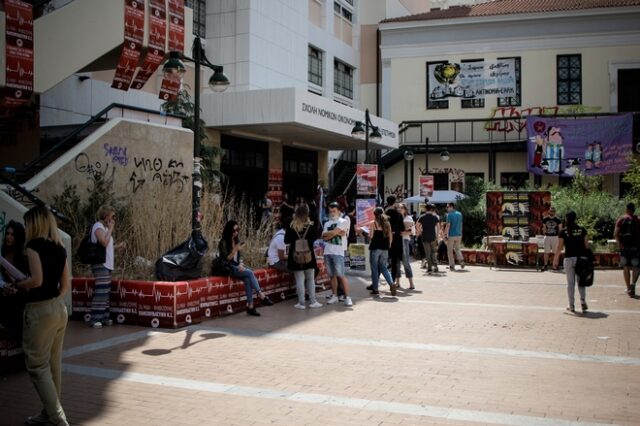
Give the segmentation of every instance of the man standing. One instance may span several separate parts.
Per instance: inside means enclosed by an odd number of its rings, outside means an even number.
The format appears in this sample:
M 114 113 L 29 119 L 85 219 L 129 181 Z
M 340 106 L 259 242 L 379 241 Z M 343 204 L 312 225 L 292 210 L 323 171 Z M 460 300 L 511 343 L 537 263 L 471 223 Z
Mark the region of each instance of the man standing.
M 389 219 L 391 226 L 393 237 L 390 249 L 389 250 L 389 256 L 391 264 L 391 273 L 394 284 L 391 288 L 391 293 L 394 297 L 399 286 L 400 276 L 400 264 L 402 260 L 403 252 L 402 233 L 404 230 L 404 226 L 403 217 L 396 205 L 396 196 L 387 196 L 387 208 L 385 212 Z
M 614 233 L 614 237 L 618 241 L 620 248 L 620 264 L 623 268 L 623 275 L 628 294 L 631 298 L 635 296 L 635 289 L 640 273 L 640 219 L 635 214 L 635 204 L 629 203 L 626 208 L 626 213 L 617 220 Z M 631 277 L 631 271 L 633 271 L 633 275 Z
M 427 273 L 438 272 L 437 260 L 438 240 L 437 238 L 440 219 L 435 213 L 435 205 L 428 203 L 426 207 L 426 213 L 421 216 L 418 220 L 417 231 L 421 234 L 421 238 L 424 249 L 425 257 L 428 263 Z
M 324 243 L 324 260 L 327 272 L 331 280 L 333 296 L 327 302 L 327 304 L 334 304 L 338 302 L 337 291 L 337 280 L 341 280 L 344 288 L 345 298 L 344 302 L 346 306 L 352 306 L 352 301 L 349 295 L 349 288 L 347 280 L 345 279 L 344 262 L 344 255 L 345 251 L 343 241 L 347 237 L 349 230 L 349 224 L 341 215 L 339 204 L 333 201 L 328 207 L 330 219 L 324 225 L 322 236 Z
M 549 253 L 555 253 L 558 243 L 558 236 L 562 226 L 562 222 L 559 218 L 555 216 L 556 211 L 554 207 L 550 207 L 548 215 L 543 218 L 544 242 L 544 263 L 542 267 L 542 271 L 546 271 L 549 259 Z
M 464 259 L 461 250 L 461 243 L 463 220 L 463 215 L 455 209 L 455 204 L 451 202 L 447 204 L 448 212 L 446 216 L 445 238 L 447 243 L 447 251 L 450 271 L 455 270 L 454 250 L 462 269 L 464 269 Z

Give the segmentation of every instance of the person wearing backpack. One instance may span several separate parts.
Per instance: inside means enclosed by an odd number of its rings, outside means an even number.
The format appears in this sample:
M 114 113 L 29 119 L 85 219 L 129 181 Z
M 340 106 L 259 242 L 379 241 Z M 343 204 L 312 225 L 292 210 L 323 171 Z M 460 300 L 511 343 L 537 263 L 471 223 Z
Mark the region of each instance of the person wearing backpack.
M 635 289 L 640 273 L 640 219 L 635 214 L 635 204 L 629 203 L 626 207 L 626 213 L 617 220 L 614 233 L 614 237 L 618 242 L 620 249 L 620 264 L 623 268 L 623 275 L 628 294 L 631 298 L 635 296 Z
M 301 204 L 296 208 L 291 224 L 286 230 L 284 239 L 284 243 L 289 245 L 288 261 L 287 264 L 289 270 L 293 272 L 296 283 L 298 302 L 294 307 L 297 309 L 306 309 L 305 298 L 305 282 L 306 284 L 306 292 L 309 296 L 310 308 L 319 308 L 323 306 L 316 299 L 314 278 L 316 266 L 316 260 L 312 245 L 317 238 L 316 228 L 313 223 L 309 218 L 309 210 L 306 204 Z

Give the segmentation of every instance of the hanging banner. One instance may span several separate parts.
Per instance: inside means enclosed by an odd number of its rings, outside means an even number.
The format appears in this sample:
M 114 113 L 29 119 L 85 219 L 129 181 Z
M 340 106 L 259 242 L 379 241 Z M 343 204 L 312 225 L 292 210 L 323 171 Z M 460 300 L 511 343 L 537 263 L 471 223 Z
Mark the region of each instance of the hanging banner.
M 377 193 L 378 166 L 370 164 L 358 164 L 356 171 L 356 177 L 357 195 L 376 195 Z
M 574 176 L 578 170 L 587 175 L 596 175 L 620 173 L 627 171 L 630 165 L 629 161 L 632 153 L 632 142 L 633 122 L 632 113 L 603 117 L 591 119 L 559 119 L 543 117 L 527 117 L 528 146 L 528 172 L 540 175 L 547 174 L 556 176 L 560 173 L 564 176 Z
M 164 60 L 166 37 L 166 5 L 164 0 L 150 0 L 149 37 L 148 48 L 141 68 L 132 83 L 131 87 L 138 90 L 142 88 Z
M 359 227 L 364 228 L 370 228 L 374 220 L 374 212 L 377 203 L 375 199 L 356 199 L 356 222 Z
M 141 53 L 144 35 L 145 11 L 144 0 L 125 0 L 124 33 L 124 40 L 122 52 L 119 60 L 111 87 L 125 91 L 128 90 L 139 61 Z
M 428 98 L 432 100 L 444 99 L 450 97 L 457 97 L 467 99 L 483 98 L 487 95 L 495 95 L 503 97 L 516 95 L 516 75 L 515 58 L 490 61 L 483 61 L 456 63 L 429 63 L 427 68 Z
M 176 51 L 182 53 L 184 50 L 184 0 L 168 0 L 169 26 L 168 52 Z M 159 98 L 165 101 L 176 100 L 180 86 L 180 77 L 176 74 L 163 79 L 159 95 Z
M 432 175 L 419 176 L 420 194 L 421 197 L 432 197 L 434 188 L 434 176 Z
M 33 91 L 34 54 L 33 49 L 33 16 L 32 5 L 19 0 L 5 0 L 5 24 L 6 28 L 5 35 L 6 45 L 5 54 L 6 72 L 4 106 L 10 108 L 14 108 L 28 102 Z

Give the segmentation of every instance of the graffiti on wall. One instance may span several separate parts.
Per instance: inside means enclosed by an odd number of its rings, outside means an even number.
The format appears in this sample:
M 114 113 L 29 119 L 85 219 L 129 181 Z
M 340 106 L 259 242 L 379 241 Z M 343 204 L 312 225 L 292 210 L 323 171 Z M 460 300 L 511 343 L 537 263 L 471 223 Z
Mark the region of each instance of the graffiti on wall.
M 103 180 L 109 182 L 113 181 L 115 173 L 115 168 L 110 163 L 97 160 L 92 160 L 88 154 L 84 153 L 79 153 L 74 160 L 74 167 L 77 172 L 85 175 L 87 179 L 92 180 L 90 181 Z
M 548 106 L 526 107 L 499 107 L 493 108 L 489 118 L 484 127 L 487 132 L 514 133 L 520 133 L 526 131 L 526 116 L 550 116 L 580 114 L 586 114 L 599 112 L 602 108 L 595 106 L 595 107 L 579 105 L 570 105 L 568 106 Z
M 187 184 L 190 180 L 190 176 L 184 173 L 184 162 L 174 159 L 164 160 L 159 157 L 133 157 L 133 163 L 134 169 L 131 173 L 129 179 L 130 186 L 133 194 L 137 192 L 146 186 L 148 187 L 148 183 L 159 185 L 174 190 L 179 193 L 183 192 Z
M 106 143 L 103 146 L 105 152 L 105 156 L 109 158 L 114 165 L 127 166 L 129 160 L 127 153 L 127 147 L 117 146 L 112 146 Z

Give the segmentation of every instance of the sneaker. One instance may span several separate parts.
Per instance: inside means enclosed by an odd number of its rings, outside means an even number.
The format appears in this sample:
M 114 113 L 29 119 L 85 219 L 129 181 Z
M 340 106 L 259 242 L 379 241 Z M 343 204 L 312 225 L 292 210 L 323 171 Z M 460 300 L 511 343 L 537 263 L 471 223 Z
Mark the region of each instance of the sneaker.
M 345 300 L 345 296 L 343 295 L 339 295 L 338 297 L 338 301 L 343 302 Z
M 373 289 L 373 286 L 372 285 L 368 285 L 366 288 L 366 290 L 370 290 L 369 291 Z
M 101 329 L 103 327 L 102 323 L 98 321 L 98 322 L 93 323 L 91 326 L 92 328 L 97 329 Z
M 567 311 L 574 313 L 575 311 L 575 307 L 572 305 L 571 305 L 567 307 L 566 310 Z
M 41 412 L 41 413 L 35 416 L 30 416 L 25 420 L 25 424 L 28 425 L 48 425 L 50 424 L 48 416 L 43 412 Z
M 588 309 L 588 305 L 584 302 L 581 303 L 581 308 L 583 312 L 586 312 Z
M 635 284 L 633 285 L 631 285 L 630 290 L 629 288 L 628 293 L 629 297 L 635 297 L 636 293 L 636 288 Z
M 311 308 L 321 308 L 323 305 L 317 301 L 312 303 L 308 306 Z
M 437 273 L 438 271 L 439 273 L 439 270 L 437 266 L 435 266 L 433 270 L 433 272 Z
M 306 308 L 305 304 L 298 303 L 294 305 L 294 308 L 302 310 L 306 309 Z
M 427 268 L 427 272 L 426 270 L 427 273 L 432 273 L 432 268 Z
M 461 269 L 464 269 L 465 268 L 465 264 L 464 263 L 460 265 Z
M 105 320 L 103 320 L 102 323 L 103 326 L 112 326 L 113 324 L 113 320 L 109 319 Z
M 379 296 L 379 291 L 375 291 L 373 290 L 369 293 L 373 296 Z
M 327 298 L 325 299 L 330 299 L 335 296 L 331 293 L 329 295 L 328 293 L 325 297 Z
M 391 285 L 390 288 L 391 294 L 392 296 L 396 296 L 396 287 L 395 285 Z
M 252 316 L 257 316 L 255 317 L 261 316 L 259 312 L 257 311 L 255 307 L 251 308 L 247 308 L 246 311 L 247 315 Z
M 353 303 L 351 298 L 349 297 L 345 297 L 344 303 L 346 307 L 347 305 L 348 307 L 353 306 Z
M 332 295 L 330 299 L 327 302 L 327 304 L 332 305 L 337 303 L 338 302 L 338 298 L 334 295 Z
M 265 296 L 262 300 L 261 298 L 261 303 L 265 306 L 271 306 L 275 303 L 267 296 Z

